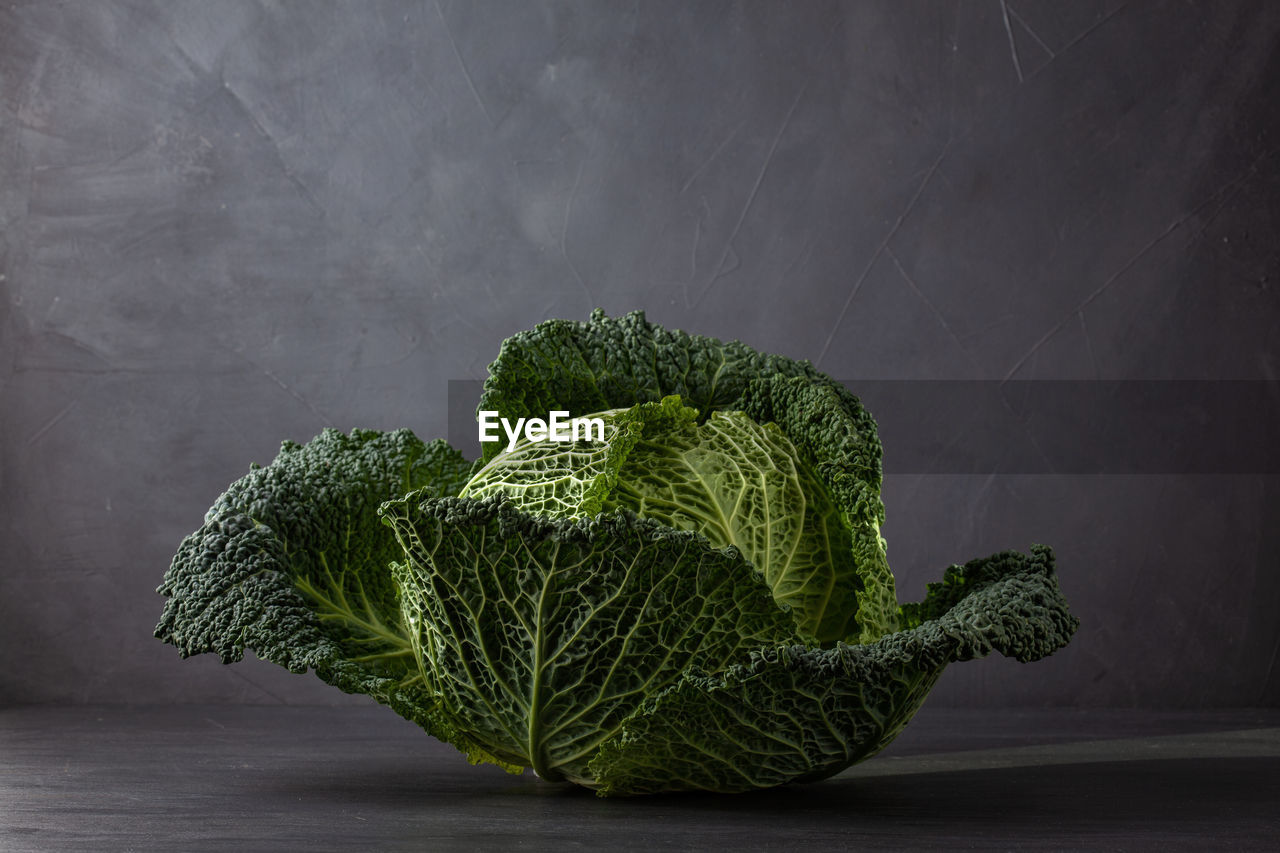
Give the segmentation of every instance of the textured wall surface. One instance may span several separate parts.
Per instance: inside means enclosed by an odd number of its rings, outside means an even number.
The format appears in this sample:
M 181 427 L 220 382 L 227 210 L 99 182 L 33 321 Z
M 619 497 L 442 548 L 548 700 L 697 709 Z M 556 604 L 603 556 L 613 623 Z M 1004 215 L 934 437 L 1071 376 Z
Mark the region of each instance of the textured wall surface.
M 327 686 L 255 661 L 225 668 L 209 657 L 185 661 L 150 636 L 162 603 L 154 590 L 174 550 L 223 487 L 288 439 L 304 441 L 324 427 L 411 428 L 424 438 L 446 434 L 449 380 L 480 380 L 503 337 L 543 319 L 644 309 L 654 321 L 806 359 L 857 388 L 857 380 L 1276 380 L 1280 369 L 1280 7 L 1262 2 L 992 2 L 418 3 L 8 2 L 0 15 L 0 702 L 74 701 L 346 702 Z M 902 598 L 916 598 L 946 564 L 1037 541 L 1057 546 L 1062 583 L 1084 625 L 1070 648 L 1033 667 L 998 659 L 952 667 L 930 701 L 942 704 L 1239 705 L 1280 703 L 1280 476 L 1258 472 L 903 472 L 886 478 L 887 536 Z

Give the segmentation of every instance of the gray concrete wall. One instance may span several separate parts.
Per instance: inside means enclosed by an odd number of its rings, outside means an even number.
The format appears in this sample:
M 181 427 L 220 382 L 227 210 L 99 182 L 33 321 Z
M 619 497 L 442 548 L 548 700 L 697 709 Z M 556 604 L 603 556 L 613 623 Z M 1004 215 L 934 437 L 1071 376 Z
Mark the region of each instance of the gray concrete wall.
M 138 2 L 14 2 L 0 15 L 0 702 L 357 702 L 256 660 L 225 668 L 209 657 L 185 661 L 150 636 L 162 602 L 153 591 L 178 543 L 223 488 L 288 438 L 304 442 L 323 427 L 411 428 L 425 438 L 447 433 L 449 380 L 481 380 L 503 337 L 546 318 L 645 309 L 652 320 L 806 359 L 857 388 L 859 380 L 1272 380 L 1279 366 L 1280 9 L 1264 2 L 683 3 L 278 3 Z M 942 704 L 1181 706 L 1277 704 L 1280 480 L 1275 467 L 1097 469 L 892 470 L 895 436 L 885 427 L 887 536 L 902 598 L 917 598 L 948 563 L 1041 541 L 1057 546 L 1062 583 L 1084 625 L 1070 648 L 1033 667 L 998 659 L 951 668 L 931 701 Z M 1075 426 L 1048 424 L 1048 434 L 1070 447 Z M 981 441 L 981 423 L 968 424 L 956 442 Z

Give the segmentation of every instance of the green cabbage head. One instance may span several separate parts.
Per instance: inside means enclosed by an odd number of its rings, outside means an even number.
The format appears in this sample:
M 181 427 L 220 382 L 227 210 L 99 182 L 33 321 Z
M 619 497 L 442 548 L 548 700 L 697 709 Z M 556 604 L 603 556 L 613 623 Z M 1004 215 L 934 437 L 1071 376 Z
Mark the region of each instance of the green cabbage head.
M 604 421 L 603 441 L 520 441 L 510 450 L 486 444 L 484 457 L 471 463 L 441 440 L 423 443 L 407 431 L 326 431 L 304 446 L 286 442 L 276 460 L 231 485 L 180 547 L 159 590 L 168 599 L 155 633 L 186 656 L 210 651 L 234 662 L 248 649 L 295 672 L 311 671 L 342 690 L 368 694 L 478 761 L 589 787 L 606 796 L 686 790 L 742 791 L 827 777 L 880 750 L 904 727 L 947 664 L 996 652 L 1032 661 L 1065 645 L 1077 626 L 1057 586 L 1050 549 L 1003 553 L 949 568 L 920 603 L 898 605 L 882 539 L 881 448 L 874 421 L 850 392 L 809 364 L 655 326 L 637 312 L 614 320 L 597 311 L 588 322 L 549 321 L 505 341 L 479 404 L 511 421 L 559 410 Z

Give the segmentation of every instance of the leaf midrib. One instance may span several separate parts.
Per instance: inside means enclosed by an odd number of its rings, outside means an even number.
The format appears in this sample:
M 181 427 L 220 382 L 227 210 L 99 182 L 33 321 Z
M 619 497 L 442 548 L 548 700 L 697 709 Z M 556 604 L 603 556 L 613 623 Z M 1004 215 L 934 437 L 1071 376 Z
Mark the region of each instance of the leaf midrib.
M 547 607 L 550 588 L 556 576 L 560 549 L 558 543 L 549 562 L 550 568 L 544 572 L 534 619 L 533 644 L 534 658 L 531 669 L 531 679 L 527 735 L 527 747 L 529 762 L 538 776 L 549 781 L 560 781 L 564 776 L 548 763 L 542 734 L 543 695 L 546 689 L 544 673 L 546 667 L 544 647 L 547 639 L 544 629 L 548 621 Z

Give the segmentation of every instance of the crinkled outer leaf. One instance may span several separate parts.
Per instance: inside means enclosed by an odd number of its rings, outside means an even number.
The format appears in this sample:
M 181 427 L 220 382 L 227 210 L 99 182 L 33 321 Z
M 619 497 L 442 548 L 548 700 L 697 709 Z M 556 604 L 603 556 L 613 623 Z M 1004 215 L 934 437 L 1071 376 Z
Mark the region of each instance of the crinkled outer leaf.
M 753 379 L 738 402 L 744 412 L 760 423 L 775 423 L 788 436 L 840 511 L 841 526 L 825 522 L 831 536 L 843 535 L 844 541 L 829 547 L 849 554 L 856 571 L 848 575 L 842 564 L 821 579 L 829 579 L 837 606 L 830 606 L 824 613 L 819 639 L 844 639 L 848 642 L 870 642 L 898 629 L 898 608 L 894 579 L 887 560 L 885 542 L 880 533 L 885 513 L 880 494 L 880 448 L 875 424 L 870 415 L 842 388 L 797 378 L 770 376 Z
M 524 512 L 545 517 L 574 518 L 598 514 L 617 483 L 619 471 L 632 449 L 644 434 L 664 434 L 696 420 L 697 411 L 683 406 L 679 397 L 669 397 L 660 402 L 594 413 L 604 424 L 604 440 L 563 442 L 547 440 L 534 442 L 521 437 L 514 448 L 492 459 L 479 470 L 461 492 L 460 497 L 482 497 L 499 492 L 506 493 Z
M 631 451 L 617 478 L 617 485 L 604 507 L 623 507 L 677 529 L 699 531 L 716 547 L 735 546 L 764 574 L 776 601 L 789 608 L 801 632 L 822 642 L 843 639 L 852 631 L 861 588 L 849 533 L 839 508 L 784 432 L 774 423 L 758 423 L 743 412 L 716 412 L 700 426 L 690 422 L 663 431 L 648 431 Z
M 764 375 L 802 376 L 826 384 L 836 384 L 805 361 L 761 353 L 737 341 L 725 342 L 648 323 L 642 311 L 611 319 L 597 309 L 586 322 L 552 319 L 504 340 L 498 357 L 490 366 L 479 409 L 496 411 L 513 422 L 520 417 L 545 417 L 551 410 L 566 410 L 575 417 L 678 395 L 704 418 L 712 411 L 731 408 L 752 378 Z M 483 444 L 485 461 L 501 452 L 500 442 Z
M 719 675 L 689 673 L 665 691 L 645 701 L 589 765 L 602 794 L 638 794 L 682 790 L 741 791 L 827 777 L 880 750 L 905 726 L 947 664 L 998 652 L 1027 663 L 1065 646 L 1077 627 L 1055 580 L 1051 550 L 1036 545 L 1029 556 L 1009 551 L 949 569 L 941 584 L 932 585 L 924 602 L 904 608 L 904 621 L 915 626 L 866 645 L 839 645 L 829 650 L 800 646 L 763 650 Z
M 441 439 L 425 444 L 406 429 L 387 433 L 357 429 L 348 436 L 329 428 L 304 446 L 285 441 L 277 458 L 267 467 L 255 467 L 219 497 L 207 514 L 203 526 L 183 541 L 157 592 L 168 598 L 155 635 L 177 647 L 182 657 L 213 651 L 227 663 L 240 660 L 248 647 L 260 657 L 299 673 L 312 667 L 319 677 L 347 692 L 366 693 L 435 734 L 450 735 L 434 714 L 434 701 L 422 685 L 388 565 L 402 554 L 396 541 L 377 516 L 381 502 L 417 488 L 422 496 L 456 494 L 470 474 L 471 464 Z
M 752 650 L 797 641 L 790 618 L 775 605 L 763 580 L 734 549 L 713 550 L 702 537 L 619 512 L 579 520 L 539 518 L 520 511 L 501 493 L 484 499 L 436 498 L 417 493 L 384 505 L 383 510 L 405 550 L 407 561 L 396 567 L 403 585 L 402 600 L 424 677 L 454 731 L 463 734 L 462 750 L 475 743 L 505 763 L 531 766 L 544 778 L 594 784 L 586 766 L 600 745 L 643 700 L 674 681 L 691 664 L 717 672 Z

